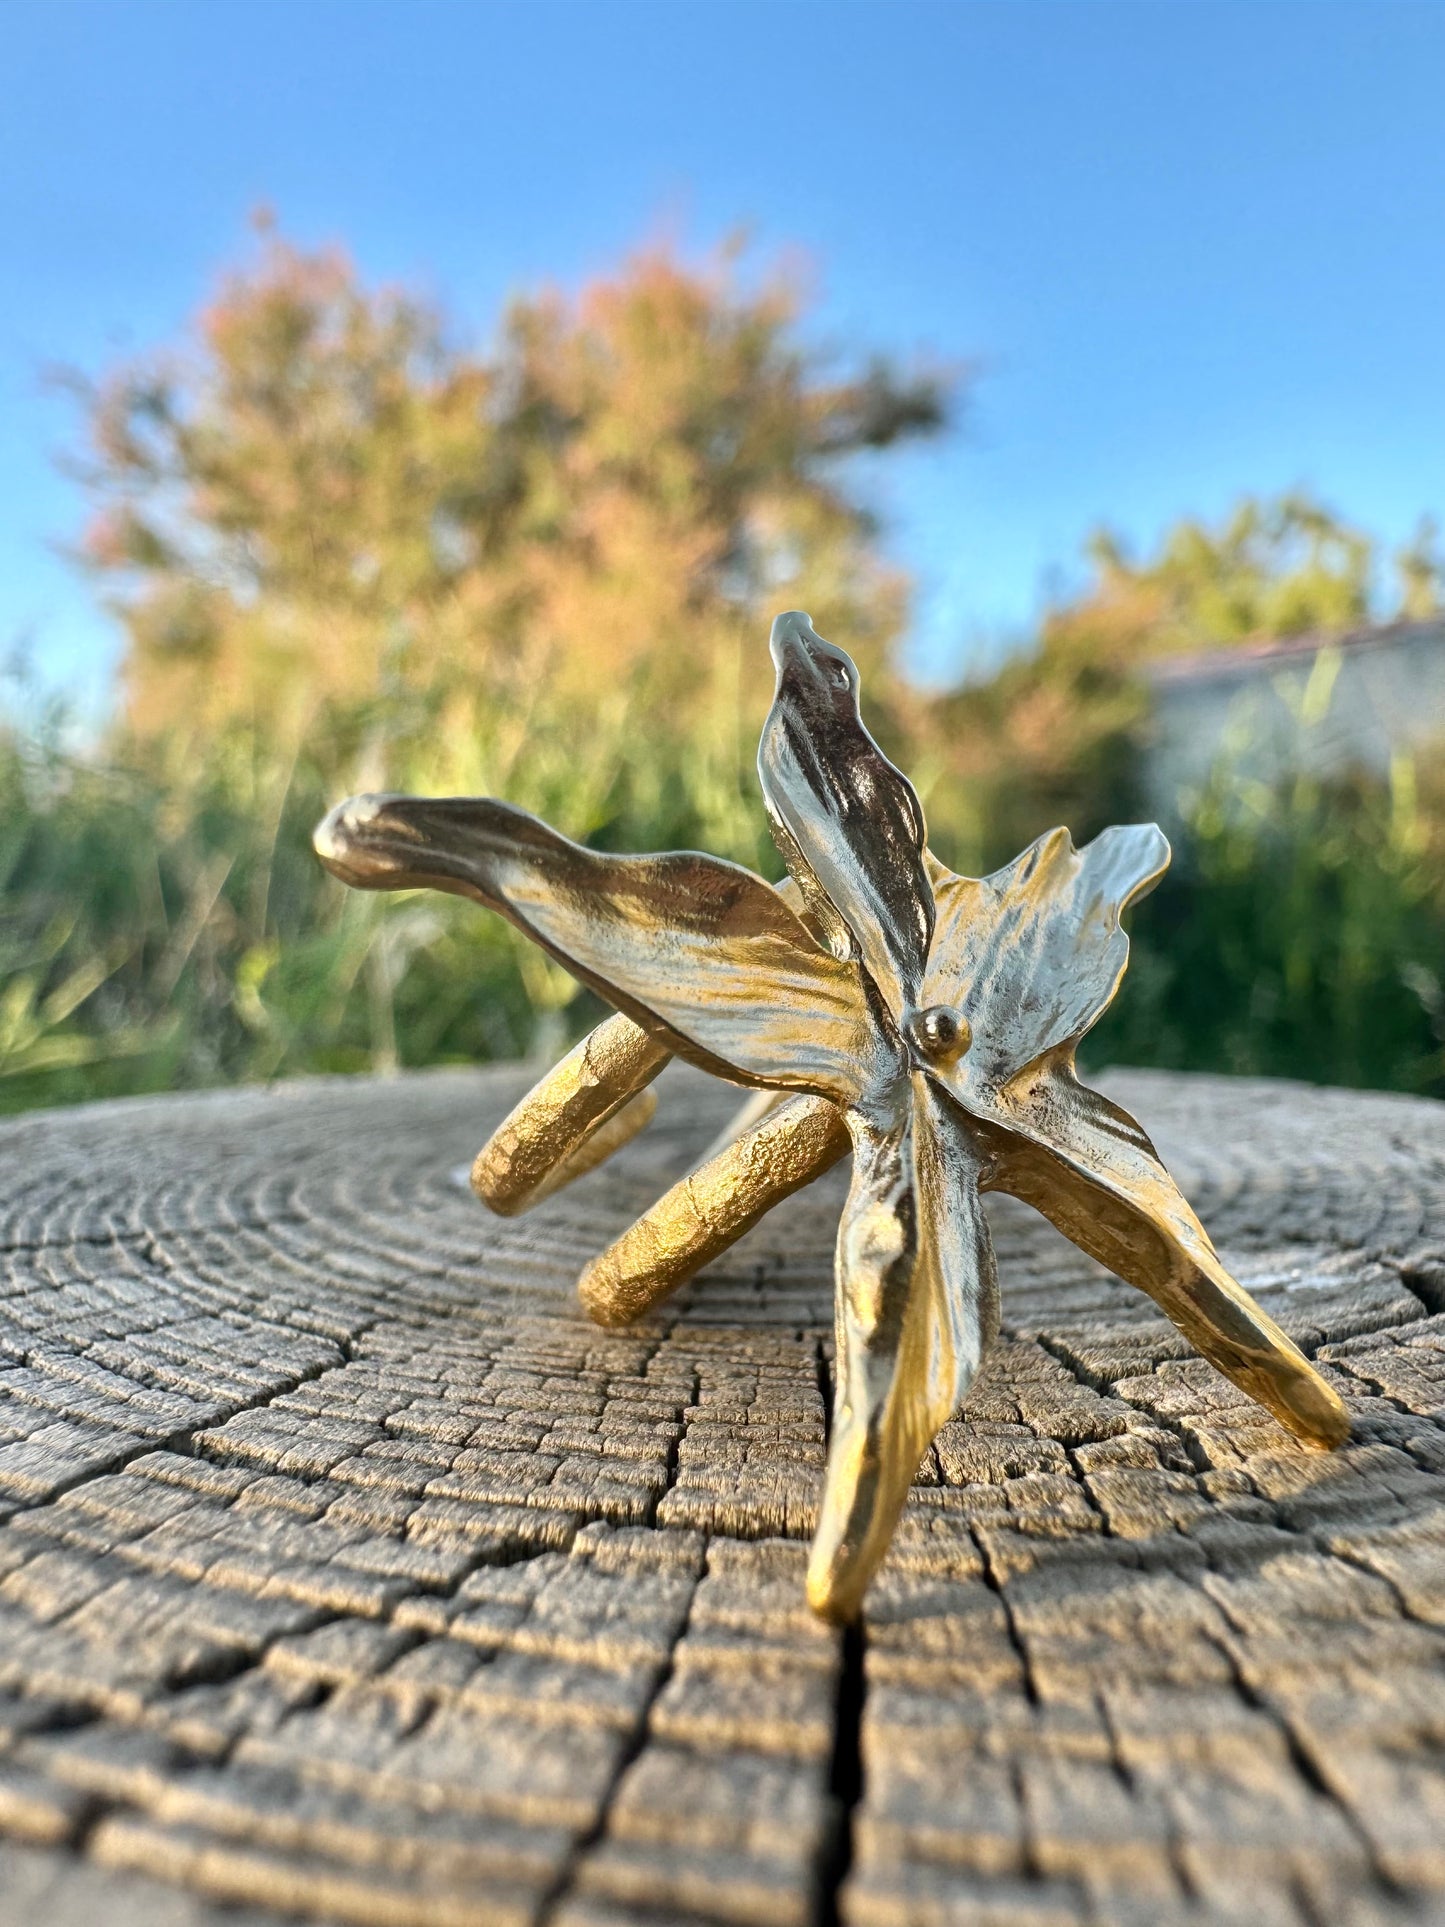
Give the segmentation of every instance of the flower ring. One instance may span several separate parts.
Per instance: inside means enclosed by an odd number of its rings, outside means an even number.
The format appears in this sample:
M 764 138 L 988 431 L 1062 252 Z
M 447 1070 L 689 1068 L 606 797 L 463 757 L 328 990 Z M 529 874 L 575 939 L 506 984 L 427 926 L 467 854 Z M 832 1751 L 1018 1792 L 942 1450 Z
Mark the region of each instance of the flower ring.
M 1075 1047 L 1113 999 L 1128 960 L 1120 913 L 1163 874 L 1170 846 L 1153 824 L 1112 828 L 1078 851 L 1065 829 L 1050 830 L 1007 867 L 981 880 L 953 875 L 930 854 L 918 796 L 862 726 L 856 666 L 796 612 L 776 619 L 770 644 L 778 682 L 758 754 L 763 797 L 791 882 L 775 887 L 735 864 L 697 853 L 615 856 L 578 846 L 533 816 L 495 800 L 356 797 L 332 810 L 314 836 L 321 861 L 346 883 L 370 889 L 434 887 L 470 897 L 503 915 L 621 1013 L 596 1029 L 517 1108 L 478 1157 L 472 1182 L 494 1210 L 518 1211 L 602 1160 L 650 1115 L 649 1083 L 672 1055 L 763 1093 L 735 1136 L 582 1273 L 582 1300 L 600 1323 L 624 1323 L 679 1285 L 778 1201 L 852 1150 L 852 1176 L 836 1242 L 836 1389 L 824 1487 L 807 1579 L 810 1603 L 835 1620 L 856 1615 L 930 1441 L 960 1405 L 999 1328 L 997 1272 L 980 1193 L 1005 1190 L 1035 1206 L 1086 1253 L 1150 1295 L 1206 1358 L 1307 1444 L 1331 1448 L 1348 1436 L 1349 1419 L 1336 1393 L 1226 1270 L 1138 1122 L 1076 1077 Z

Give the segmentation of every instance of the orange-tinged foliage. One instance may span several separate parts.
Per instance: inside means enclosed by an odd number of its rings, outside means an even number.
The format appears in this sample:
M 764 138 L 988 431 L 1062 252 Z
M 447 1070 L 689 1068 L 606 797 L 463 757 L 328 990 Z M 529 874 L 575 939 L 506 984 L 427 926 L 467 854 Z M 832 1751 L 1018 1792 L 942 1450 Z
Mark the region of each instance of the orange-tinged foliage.
M 885 368 L 836 379 L 796 345 L 799 295 L 783 277 L 748 289 L 733 253 L 697 268 L 655 249 L 571 299 L 556 293 L 516 300 L 490 354 L 455 346 L 436 311 L 400 292 L 368 290 L 339 252 L 308 254 L 268 237 L 258 262 L 225 280 L 188 350 L 114 375 L 95 395 L 93 480 L 99 506 L 85 547 L 129 633 L 125 675 L 129 720 L 140 733 L 206 728 L 258 714 L 289 735 L 325 700 L 365 698 L 391 685 L 463 687 L 477 699 L 541 689 L 555 709 L 618 688 L 685 730 L 703 705 L 727 700 L 752 727 L 767 681 L 738 668 L 773 608 L 801 602 L 879 671 L 903 620 L 904 583 L 876 557 L 868 520 L 840 482 L 840 457 L 938 426 L 944 402 L 936 380 L 897 381 Z

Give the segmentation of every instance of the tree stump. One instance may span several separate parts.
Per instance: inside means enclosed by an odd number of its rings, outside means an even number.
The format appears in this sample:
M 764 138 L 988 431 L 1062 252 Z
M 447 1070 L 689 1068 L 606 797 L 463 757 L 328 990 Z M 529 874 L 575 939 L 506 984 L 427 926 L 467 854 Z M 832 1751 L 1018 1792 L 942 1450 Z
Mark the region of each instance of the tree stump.
M 666 1073 L 658 1124 L 614 1163 L 520 1221 L 490 1219 L 465 1190 L 465 1165 L 528 1079 L 513 1068 L 133 1102 L 11 1120 L 0 1129 L 0 1513 L 0 1918 L 6 1927 L 241 1927 L 293 1917 L 411 1926 L 850 1922 L 852 1927 L 1226 1921 L 1311 1927 L 1445 1920 L 1445 1106 L 1391 1097 L 1131 1072 L 1100 1080 L 1146 1121 L 1239 1278 L 1326 1369 L 1353 1409 L 1355 1438 L 1333 1457 L 1306 1453 L 1199 1361 L 1155 1310 L 1010 1201 L 994 1201 L 1006 1335 L 984 1379 L 929 1454 L 861 1627 L 843 1636 L 808 1615 L 802 1580 L 826 1440 L 833 1234 L 842 1176 L 797 1196 L 645 1325 L 603 1333 L 574 1304 L 575 1273 L 715 1134 L 737 1094 L 682 1069 Z

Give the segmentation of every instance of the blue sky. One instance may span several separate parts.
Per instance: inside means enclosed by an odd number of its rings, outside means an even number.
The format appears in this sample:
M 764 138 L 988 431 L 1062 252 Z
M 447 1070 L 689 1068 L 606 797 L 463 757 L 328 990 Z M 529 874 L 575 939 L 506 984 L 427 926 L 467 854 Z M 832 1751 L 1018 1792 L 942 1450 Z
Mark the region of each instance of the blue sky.
M 892 550 L 918 577 L 914 662 L 941 677 L 1025 634 L 1047 588 L 1075 576 L 1082 537 L 1103 518 L 1141 545 L 1182 512 L 1222 513 L 1239 491 L 1305 484 L 1394 545 L 1426 510 L 1445 511 L 1445 5 L 1158 1 L 1153 4 L 835 4 L 833 0 L 669 0 L 662 5 L 333 0 L 8 0 L 0 70 L 0 651 L 26 634 L 43 675 L 98 700 L 115 659 L 115 634 L 53 549 L 78 527 L 80 500 L 53 465 L 72 422 L 39 378 L 47 362 L 88 366 L 174 336 L 221 266 L 246 247 L 248 211 L 266 201 L 295 239 L 346 241 L 368 275 L 421 283 L 483 339 L 508 291 L 546 279 L 578 282 L 665 225 L 699 248 L 746 221 L 762 248 L 802 246 L 816 263 L 822 336 L 841 345 L 980 361 L 983 370 L 963 433 L 869 477 Z

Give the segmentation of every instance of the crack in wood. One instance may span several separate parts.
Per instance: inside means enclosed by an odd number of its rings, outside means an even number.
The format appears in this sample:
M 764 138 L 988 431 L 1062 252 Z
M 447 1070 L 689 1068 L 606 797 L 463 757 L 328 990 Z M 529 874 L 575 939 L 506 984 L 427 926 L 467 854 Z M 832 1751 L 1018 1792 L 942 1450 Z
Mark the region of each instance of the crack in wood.
M 998 1358 L 931 1454 L 861 1627 L 842 1640 L 806 1615 L 801 1580 L 831 1414 L 829 1255 L 837 1197 L 800 1194 L 640 1333 L 599 1333 L 574 1308 L 574 1272 L 629 1206 L 720 1125 L 731 1094 L 679 1074 L 657 1133 L 526 1221 L 491 1222 L 444 1180 L 504 1106 L 510 1072 L 111 1108 L 9 1134 L 0 1190 L 0 1368 L 25 1395 L 0 1405 L 0 1491 L 25 1496 L 0 1534 L 0 1835 L 50 1828 L 49 1865 L 114 1882 L 116 1927 L 150 1927 L 125 1877 L 188 1890 L 191 1927 L 223 1927 L 223 1913 L 436 1927 L 482 1919 L 578 1927 L 669 1921 L 911 1927 L 942 1918 L 1041 1918 L 1059 1926 L 1430 1917 L 1445 1901 L 1445 1311 L 1435 1271 L 1445 1240 L 1445 1109 L 1407 1101 L 1151 1077 L 1119 1094 L 1154 1122 L 1225 1249 L 1281 1252 L 1270 1307 L 1345 1386 L 1358 1436 L 1333 1460 L 1303 1455 L 1195 1362 L 1148 1309 L 1032 1219 L 1000 1210 L 1012 1304 Z M 1386 1178 L 1367 1155 L 1371 1130 L 1388 1149 Z

